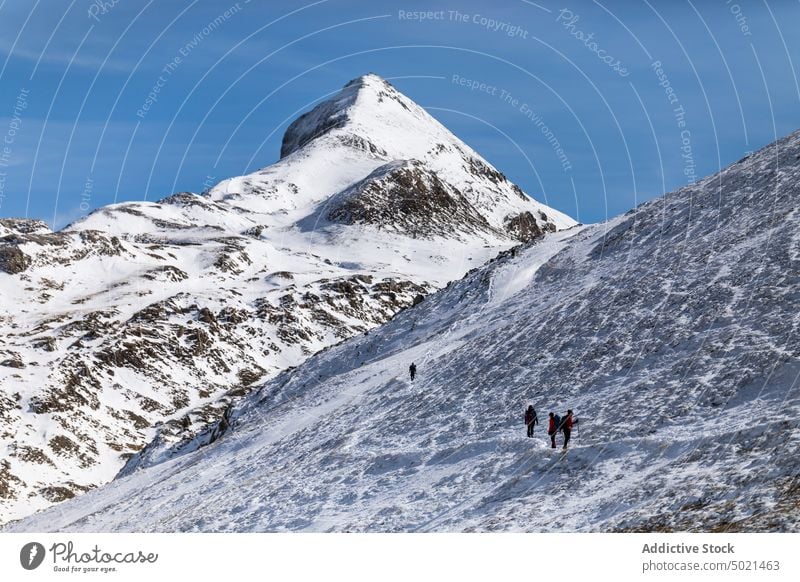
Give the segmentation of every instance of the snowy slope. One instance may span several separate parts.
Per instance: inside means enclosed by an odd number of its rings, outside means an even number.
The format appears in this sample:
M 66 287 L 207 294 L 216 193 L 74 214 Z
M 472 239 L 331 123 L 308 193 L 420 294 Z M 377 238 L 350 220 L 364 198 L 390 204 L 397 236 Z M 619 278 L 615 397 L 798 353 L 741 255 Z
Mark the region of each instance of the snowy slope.
M 298 365 L 314 352 L 375 327 L 508 247 L 575 224 L 571 219 L 532 200 L 417 105 L 374 74 L 350 82 L 340 93 L 300 118 L 287 129 L 282 160 L 255 173 L 226 180 L 202 195 L 179 193 L 156 202 L 133 202 L 106 206 L 57 233 L 38 221 L 0 219 L 0 522 L 18 518 L 109 481 L 129 462 L 148 464 L 173 449 L 189 451 L 241 396 L 281 371 Z
M 708 178 L 601 225 L 576 228 L 507 252 L 366 335 L 350 339 L 269 380 L 239 404 L 208 446 L 137 471 L 86 495 L 7 527 L 6 531 L 577 531 L 797 531 L 800 526 L 800 338 L 800 218 L 799 213 L 800 131 Z M 543 421 L 548 411 L 574 409 L 580 421 L 568 453 L 550 450 L 540 426 L 534 439 L 524 438 L 523 410 L 534 402 Z M 418 365 L 418 380 L 409 383 L 406 371 L 412 360 Z

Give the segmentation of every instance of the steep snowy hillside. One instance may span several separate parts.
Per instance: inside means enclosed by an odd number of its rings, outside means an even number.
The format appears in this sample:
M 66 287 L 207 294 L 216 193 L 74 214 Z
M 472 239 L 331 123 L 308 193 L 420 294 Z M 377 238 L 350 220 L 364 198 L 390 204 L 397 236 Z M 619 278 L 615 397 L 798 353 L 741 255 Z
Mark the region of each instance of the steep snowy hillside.
M 795 133 L 719 173 L 605 224 L 571 229 L 507 252 L 374 331 L 332 347 L 268 381 L 236 407 L 202 449 L 141 469 L 104 487 L 6 528 L 10 531 L 68 530 L 73 531 L 449 531 L 453 530 L 598 531 L 796 531 L 800 525 L 800 338 L 800 218 L 799 214 L 800 133 Z M 535 404 L 544 423 L 548 412 L 573 408 L 580 421 L 568 453 L 550 449 L 540 425 L 533 440 L 525 437 L 521 414 L 528 403 Z M 418 365 L 418 379 L 409 383 L 406 370 L 412 361 Z
M 571 219 L 531 199 L 408 98 L 375 75 L 351 81 L 339 94 L 300 118 L 287 129 L 281 160 L 253 174 L 226 180 L 202 195 L 179 193 L 157 202 L 122 203 L 105 207 L 57 233 L 39 221 L 0 219 L 0 523 L 74 496 L 111 479 L 151 441 L 186 451 L 207 428 L 230 411 L 233 402 L 258 384 L 328 346 L 371 329 L 508 247 L 575 224 Z

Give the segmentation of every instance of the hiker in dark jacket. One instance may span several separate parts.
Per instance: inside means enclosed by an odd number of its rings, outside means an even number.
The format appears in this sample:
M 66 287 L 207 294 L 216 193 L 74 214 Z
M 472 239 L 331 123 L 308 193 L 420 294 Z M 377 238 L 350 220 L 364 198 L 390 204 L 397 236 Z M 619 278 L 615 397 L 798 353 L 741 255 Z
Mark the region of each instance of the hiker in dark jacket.
M 538 423 L 538 419 L 537 414 L 533 406 L 530 404 L 525 413 L 525 423 L 527 426 L 527 437 L 533 437 L 534 426 Z
M 411 381 L 413 381 L 415 377 L 416 373 L 416 367 L 415 363 L 412 362 L 412 363 L 409 368 L 409 372 Z
M 564 435 L 564 443 L 563 448 L 566 449 L 571 436 L 571 432 L 573 425 L 578 423 L 578 419 L 573 417 L 573 411 L 569 409 L 566 415 L 563 419 L 561 425 L 561 429 Z
M 548 434 L 551 439 L 551 448 L 556 448 L 555 440 L 558 429 L 559 423 L 556 419 L 558 418 L 553 412 L 549 412 L 549 419 Z

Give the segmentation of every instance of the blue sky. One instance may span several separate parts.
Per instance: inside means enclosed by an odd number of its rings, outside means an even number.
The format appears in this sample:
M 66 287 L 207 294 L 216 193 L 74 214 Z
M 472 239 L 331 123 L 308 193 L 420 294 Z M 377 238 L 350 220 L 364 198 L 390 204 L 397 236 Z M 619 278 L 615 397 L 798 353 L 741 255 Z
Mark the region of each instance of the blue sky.
M 800 19 L 800 1 L 740 2 L 721 0 L 616 2 L 609 1 L 397 2 L 333 0 L 311 2 L 176 0 L 0 0 L 0 216 L 40 217 L 58 228 L 100 206 L 126 200 L 155 200 L 177 191 L 201 191 L 210 183 L 268 165 L 277 159 L 283 130 L 294 117 L 353 78 L 370 71 L 387 78 L 532 195 L 586 223 L 605 219 L 712 172 L 800 127 L 800 40 L 795 29 Z M 422 22 L 411 14 L 418 11 L 433 11 Z M 475 89 L 453 80 L 474 81 Z

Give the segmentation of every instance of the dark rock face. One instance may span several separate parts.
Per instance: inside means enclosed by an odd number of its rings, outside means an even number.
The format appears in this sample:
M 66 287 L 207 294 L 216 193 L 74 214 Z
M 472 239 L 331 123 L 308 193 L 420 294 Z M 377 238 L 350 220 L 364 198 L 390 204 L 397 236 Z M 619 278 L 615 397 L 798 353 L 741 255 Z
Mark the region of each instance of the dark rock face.
M 151 270 L 141 275 L 146 279 L 156 281 L 161 280 L 173 282 L 179 282 L 187 279 L 188 275 L 182 270 L 171 265 L 166 265 Z
M 31 264 L 31 258 L 20 250 L 18 246 L 8 245 L 0 247 L 0 270 L 10 274 L 16 274 L 25 271 Z
M 47 224 L 40 220 L 22 219 L 6 218 L 8 219 L 0 219 L 0 233 L 2 233 L 2 228 L 4 227 L 12 232 L 25 235 L 30 234 L 41 234 L 51 232 Z
M 190 192 L 180 192 L 159 200 L 159 204 L 165 204 L 181 206 L 207 206 L 209 202 L 202 197 Z
M 349 147 L 362 150 L 379 157 L 384 157 L 388 155 L 386 151 L 365 138 L 354 134 L 346 134 L 339 137 L 339 141 L 343 144 Z
M 347 224 L 370 224 L 382 229 L 391 229 L 416 238 L 430 238 L 438 235 L 451 236 L 455 234 L 456 226 L 463 231 L 490 233 L 494 231 L 486 220 L 455 187 L 445 182 L 417 161 L 388 164 L 378 169 L 364 180 L 339 196 L 333 201 L 326 217 L 329 221 Z
M 525 212 L 510 218 L 506 217 L 506 230 L 516 239 L 523 242 L 527 242 L 540 237 L 544 234 L 544 230 L 539 225 L 536 220 L 530 212 Z
M 333 102 L 324 102 L 311 111 L 302 115 L 290 125 L 283 137 L 280 155 L 282 159 L 301 148 L 309 142 L 345 124 L 347 119 L 344 112 L 340 109 L 339 105 Z
M 5 459 L 0 462 L 0 499 L 6 499 L 4 500 L 14 499 L 17 495 L 17 491 L 20 487 L 25 486 L 24 482 L 16 476 L 11 473 L 9 468 L 9 464 Z
M 482 161 L 478 159 L 470 157 L 469 160 L 469 166 L 471 173 L 477 176 L 483 176 L 495 184 L 497 184 L 508 181 L 505 175 L 497 170 L 492 168 Z
M 541 237 L 546 233 L 556 231 L 556 226 L 550 221 L 545 213 L 541 211 L 537 212 L 538 216 L 538 221 L 532 212 L 527 211 L 514 216 L 510 216 L 505 218 L 506 231 L 514 238 L 522 242 L 529 242 Z
M 0 362 L 0 366 L 3 366 L 13 368 L 21 369 L 25 367 L 25 366 L 21 359 L 17 355 L 17 357 L 6 359 Z
M 90 230 L 75 232 L 51 232 L 40 221 L 6 220 L 5 223 L 14 223 L 17 230 L 13 233 L 0 238 L 0 271 L 12 274 L 19 274 L 34 266 L 43 266 L 56 264 L 65 265 L 73 264 L 90 256 L 120 256 L 125 252 L 125 248 L 119 238 L 102 232 Z M 30 245 L 24 253 L 19 247 L 22 245 Z

